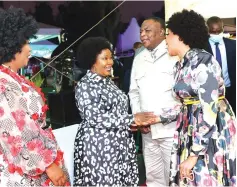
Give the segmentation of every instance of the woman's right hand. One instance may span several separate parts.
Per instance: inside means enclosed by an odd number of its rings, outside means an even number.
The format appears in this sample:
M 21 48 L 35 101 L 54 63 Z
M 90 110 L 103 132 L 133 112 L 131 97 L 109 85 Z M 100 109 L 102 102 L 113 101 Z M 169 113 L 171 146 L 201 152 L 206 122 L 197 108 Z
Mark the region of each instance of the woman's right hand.
M 46 174 L 47 174 L 49 178 L 55 186 L 64 186 L 68 181 L 67 177 L 63 171 L 59 166 L 54 163 L 51 164 L 51 165 L 46 168 Z

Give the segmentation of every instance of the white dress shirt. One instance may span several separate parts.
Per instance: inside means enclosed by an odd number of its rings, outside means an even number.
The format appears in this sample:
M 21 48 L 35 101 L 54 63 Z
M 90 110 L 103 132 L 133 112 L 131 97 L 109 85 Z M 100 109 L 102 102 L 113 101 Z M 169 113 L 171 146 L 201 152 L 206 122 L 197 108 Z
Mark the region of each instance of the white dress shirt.
M 175 100 L 172 94 L 172 88 L 174 84 L 174 73 L 173 69 L 176 62 L 178 61 L 177 58 L 168 56 L 167 47 L 165 41 L 163 41 L 152 51 L 155 51 L 155 54 L 151 54 L 151 52 L 145 48 L 135 57 L 133 64 L 131 76 L 131 81 L 129 94 L 132 111 L 134 114 L 138 112 L 153 112 L 158 115 L 161 115 L 166 112 L 170 112 L 175 106 L 180 105 L 179 101 Z M 160 123 L 151 126 L 152 139 L 162 138 L 169 137 L 173 137 L 174 131 L 176 126 L 176 122 L 171 122 L 170 124 L 164 125 Z

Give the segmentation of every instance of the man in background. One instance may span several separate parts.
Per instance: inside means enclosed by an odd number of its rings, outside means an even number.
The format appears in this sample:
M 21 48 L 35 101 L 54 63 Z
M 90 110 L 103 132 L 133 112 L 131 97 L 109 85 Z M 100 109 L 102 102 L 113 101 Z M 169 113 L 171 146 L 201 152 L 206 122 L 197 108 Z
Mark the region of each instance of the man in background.
M 129 92 L 130 82 L 131 72 L 133 61 L 135 56 L 141 52 L 144 48 L 142 46 L 144 45 L 140 42 L 135 42 L 133 46 L 134 54 L 132 56 L 126 57 L 123 59 L 123 62 L 125 71 L 124 78 L 123 91 L 127 94 Z
M 206 50 L 212 54 L 216 59 L 219 63 L 222 69 L 223 79 L 224 77 L 224 83 L 226 87 L 226 97 L 232 107 L 233 111 L 236 112 L 236 41 L 231 39 L 225 38 L 223 36 L 223 22 L 219 17 L 213 16 L 208 19 L 207 22 L 208 27 L 210 36 L 207 49 Z
M 135 42 L 133 46 L 134 54 L 134 56 L 133 57 L 137 55 L 143 48 L 142 49 L 143 44 L 140 42 Z

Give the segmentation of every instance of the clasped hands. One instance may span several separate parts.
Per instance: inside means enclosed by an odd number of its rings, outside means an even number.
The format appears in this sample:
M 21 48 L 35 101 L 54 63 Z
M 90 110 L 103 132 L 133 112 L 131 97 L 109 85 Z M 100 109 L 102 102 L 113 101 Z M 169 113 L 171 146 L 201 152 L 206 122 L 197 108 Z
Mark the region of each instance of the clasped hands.
M 141 113 L 136 113 L 134 116 L 134 122 L 136 123 L 131 125 L 133 131 L 135 131 L 139 128 L 143 129 L 143 130 L 148 128 L 149 130 L 149 126 L 153 124 L 159 123 L 160 121 L 160 117 L 156 115 L 152 112 L 139 112 Z M 147 131 L 149 131 L 148 129 Z

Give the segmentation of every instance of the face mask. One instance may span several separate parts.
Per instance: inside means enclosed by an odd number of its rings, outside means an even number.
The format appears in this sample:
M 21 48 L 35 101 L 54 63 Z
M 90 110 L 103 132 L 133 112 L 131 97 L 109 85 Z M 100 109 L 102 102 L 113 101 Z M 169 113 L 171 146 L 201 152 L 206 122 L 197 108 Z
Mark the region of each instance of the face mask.
M 209 40 L 213 41 L 214 42 L 220 42 L 221 41 L 223 37 L 223 33 L 219 33 L 221 34 L 210 34 L 210 36 Z

